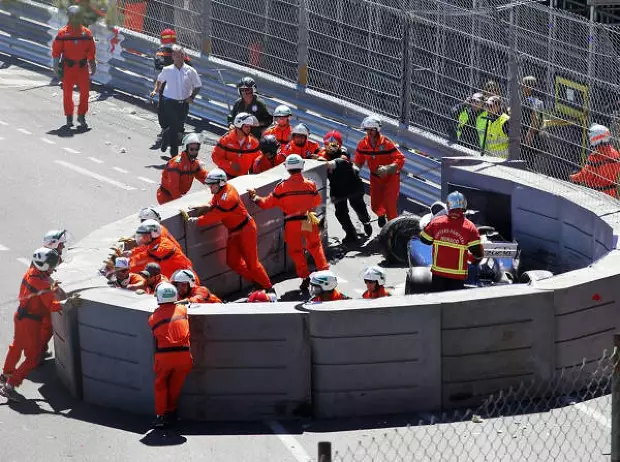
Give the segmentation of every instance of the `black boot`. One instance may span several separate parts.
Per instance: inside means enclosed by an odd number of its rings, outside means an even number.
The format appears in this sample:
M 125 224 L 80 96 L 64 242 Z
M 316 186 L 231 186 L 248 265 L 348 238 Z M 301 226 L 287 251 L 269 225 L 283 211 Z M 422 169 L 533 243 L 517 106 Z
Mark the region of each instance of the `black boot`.
M 77 120 L 79 124 L 79 127 L 82 128 L 82 129 L 87 127 L 87 123 L 85 117 L 85 115 L 78 115 Z
M 386 216 L 384 215 L 378 217 L 378 222 L 377 222 L 379 227 L 384 227 L 387 222 Z
M 73 116 L 66 116 L 66 127 L 69 128 L 74 126 L 73 121 Z
M 373 233 L 373 229 L 371 224 L 369 223 L 363 223 L 364 231 L 367 237 L 371 237 Z
M 308 277 L 304 279 L 303 280 L 300 286 L 300 290 L 303 291 L 307 291 L 309 287 L 310 283 L 310 278 Z

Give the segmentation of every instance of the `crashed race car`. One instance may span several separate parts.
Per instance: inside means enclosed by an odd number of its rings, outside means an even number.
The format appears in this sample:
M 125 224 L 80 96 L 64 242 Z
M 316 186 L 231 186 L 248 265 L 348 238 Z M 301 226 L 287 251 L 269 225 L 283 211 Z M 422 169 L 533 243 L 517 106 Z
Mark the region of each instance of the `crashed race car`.
M 431 212 L 421 217 L 411 214 L 403 215 L 391 221 L 382 231 L 379 237 L 382 252 L 388 263 L 408 265 L 408 270 L 405 285 L 405 294 L 411 294 L 431 292 L 432 275 L 430 269 L 432 262 L 432 246 L 422 243 L 418 234 L 433 218 L 448 213 L 444 203 L 436 202 L 431 207 Z M 520 251 L 518 243 L 504 238 L 494 227 L 479 223 L 479 213 L 474 210 L 469 210 L 464 213 L 476 226 L 480 234 L 485 256 L 478 264 L 468 264 L 469 271 L 465 284 L 466 288 L 511 284 L 516 282 L 527 283 L 553 276 L 550 271 L 528 271 L 520 274 Z

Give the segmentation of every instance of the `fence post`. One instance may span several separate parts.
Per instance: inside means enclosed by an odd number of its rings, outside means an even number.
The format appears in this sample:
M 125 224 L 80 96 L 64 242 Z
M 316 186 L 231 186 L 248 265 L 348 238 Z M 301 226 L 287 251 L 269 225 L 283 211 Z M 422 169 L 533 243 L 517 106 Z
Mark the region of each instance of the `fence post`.
M 299 6 L 299 31 L 297 51 L 298 67 L 298 84 L 305 87 L 308 83 L 308 61 L 309 39 L 309 28 L 307 14 L 307 1 L 301 0 Z
M 509 48 L 509 57 L 510 61 L 509 66 L 509 83 L 510 105 L 509 144 L 509 151 L 508 160 L 520 160 L 521 140 L 521 120 L 522 116 L 521 99 L 521 87 L 519 79 L 519 72 L 516 19 L 516 6 L 513 6 L 510 11 L 510 28 L 509 35 L 510 39 Z
M 407 127 L 409 126 L 411 117 L 411 91 L 412 69 L 410 46 L 410 36 L 411 20 L 409 14 L 405 10 L 404 15 L 404 24 L 402 50 L 403 52 L 402 84 L 401 89 L 401 107 L 400 122 Z
M 331 442 L 319 442 L 318 445 L 318 462 L 332 462 L 332 451 Z
M 213 31 L 212 12 L 212 0 L 203 0 L 203 27 L 202 31 L 203 37 L 203 42 L 202 53 L 207 56 L 210 56 L 212 53 L 212 35 Z
M 620 462 L 620 334 L 614 334 L 614 345 L 615 349 L 613 357 L 614 365 L 613 364 L 612 384 L 611 407 L 611 462 Z

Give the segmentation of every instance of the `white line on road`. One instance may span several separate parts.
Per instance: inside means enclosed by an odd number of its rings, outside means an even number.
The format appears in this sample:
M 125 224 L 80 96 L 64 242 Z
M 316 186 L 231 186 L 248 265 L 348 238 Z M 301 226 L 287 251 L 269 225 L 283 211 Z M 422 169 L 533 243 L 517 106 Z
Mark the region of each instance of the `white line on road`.
M 5 122 L 0 120 L 0 125 L 6 126 L 10 125 L 9 124 Z
M 610 429 L 612 427 L 610 418 L 589 406 L 584 403 L 578 403 L 574 405 L 574 408 L 583 413 L 587 415 L 600 424 Z
M 0 251 L 8 251 L 9 249 L 9 248 L 4 246 L 0 244 Z
M 17 261 L 23 264 L 28 267 L 30 266 L 30 260 L 22 257 L 18 257 L 20 258 L 16 258 Z
M 20 129 L 16 129 L 20 132 L 27 135 L 31 135 L 32 133 L 29 131 L 25 129 L 21 128 L 18 128 Z
M 58 164 L 68 168 L 74 171 L 98 180 L 112 185 L 128 191 L 137 189 L 133 187 L 104 176 L 75 165 L 65 161 L 55 160 L 54 162 Z
M 156 184 L 156 182 L 150 179 L 143 177 L 142 176 L 136 178 L 147 183 L 154 184 Z
M 285 428 L 277 421 L 268 421 L 266 423 L 283 444 L 291 453 L 298 462 L 310 462 L 313 460 L 305 450 L 293 436 L 289 434 Z
M 117 167 L 113 167 L 113 170 L 118 171 L 118 172 L 126 174 L 129 173 L 127 170 Z
M 69 153 L 74 154 L 79 154 L 80 152 L 71 148 L 67 147 L 65 147 L 62 149 Z
M 42 137 L 40 139 L 44 142 L 48 144 L 53 145 L 55 144 L 55 142 L 46 138 Z
M 88 159 L 98 164 L 100 164 L 104 163 L 104 161 L 94 157 L 88 157 Z

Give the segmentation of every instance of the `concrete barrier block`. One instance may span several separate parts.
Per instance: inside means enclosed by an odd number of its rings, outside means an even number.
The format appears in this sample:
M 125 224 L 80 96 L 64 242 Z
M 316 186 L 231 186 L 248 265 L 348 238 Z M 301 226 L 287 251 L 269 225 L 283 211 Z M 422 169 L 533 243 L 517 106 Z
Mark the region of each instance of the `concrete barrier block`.
M 82 399 L 82 382 L 79 333 L 77 327 L 77 312 L 79 308 L 74 302 L 70 301 L 64 304 L 63 310 L 52 314 L 54 350 L 54 358 L 57 375 L 73 397 L 78 399 Z
M 148 295 L 138 296 L 131 292 L 111 288 L 88 291 L 82 299 L 79 307 L 78 320 L 84 400 L 94 404 L 123 409 L 132 413 L 150 414 L 154 413 L 153 382 L 153 340 L 147 319 L 156 306 L 154 298 Z
M 202 306 L 191 311 L 190 320 L 194 369 L 187 380 L 181 400 L 180 411 L 185 418 L 200 420 L 256 420 L 272 418 L 289 418 L 308 411 L 310 404 L 310 347 L 307 341 L 305 314 L 295 310 L 295 303 L 274 304 L 235 304 Z
M 374 414 L 379 409 L 384 413 L 404 412 L 436 409 L 440 407 L 440 371 L 438 367 L 440 338 L 440 312 L 434 304 L 413 305 L 410 297 L 397 300 L 378 299 L 370 304 L 359 300 L 311 305 L 305 305 L 310 314 L 310 341 L 313 349 L 312 368 L 313 404 L 315 416 L 321 418 Z
M 208 287 L 212 291 L 219 297 L 221 298 L 237 292 L 241 289 L 241 277 L 236 273 L 228 268 L 228 266 L 222 267 L 220 266 L 222 272 L 215 274 L 208 278 L 204 278 L 200 276 L 201 285 Z
M 552 376 L 554 369 L 553 346 L 553 292 L 538 290 L 525 286 L 516 286 L 467 290 L 467 299 L 459 298 L 457 292 L 442 296 L 442 376 L 443 406 L 447 408 L 463 405 L 476 405 L 488 388 L 488 380 L 517 387 L 524 378 L 533 377 L 544 382 Z
M 258 237 L 258 254 L 259 260 L 265 268 L 268 275 L 272 278 L 285 272 L 286 270 L 286 258 L 283 239 L 283 231 L 276 230 L 269 234 L 265 234 Z M 246 289 L 251 287 L 253 283 L 243 278 L 241 280 L 242 289 Z

